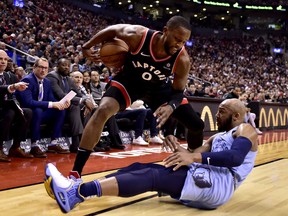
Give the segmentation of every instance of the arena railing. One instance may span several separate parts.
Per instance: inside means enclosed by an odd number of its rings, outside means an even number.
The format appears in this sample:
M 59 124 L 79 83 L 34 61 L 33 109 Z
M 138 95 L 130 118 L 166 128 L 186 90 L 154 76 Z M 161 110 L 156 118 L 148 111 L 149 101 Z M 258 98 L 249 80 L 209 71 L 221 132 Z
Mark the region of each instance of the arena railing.
M 2 43 L 7 47 L 13 50 L 13 55 L 14 57 L 14 53 L 15 55 L 17 51 L 18 52 L 24 55 L 35 59 L 40 58 L 36 56 L 33 56 L 21 50 L 7 44 L 3 42 L 0 43 Z M 13 59 L 13 57 L 12 58 L 13 62 L 16 63 L 15 61 L 17 60 Z
M 188 79 L 190 80 L 194 80 L 200 82 L 204 84 L 205 83 L 210 84 L 208 85 L 212 86 L 212 83 L 203 79 L 200 78 L 192 75 L 190 74 L 189 73 Z

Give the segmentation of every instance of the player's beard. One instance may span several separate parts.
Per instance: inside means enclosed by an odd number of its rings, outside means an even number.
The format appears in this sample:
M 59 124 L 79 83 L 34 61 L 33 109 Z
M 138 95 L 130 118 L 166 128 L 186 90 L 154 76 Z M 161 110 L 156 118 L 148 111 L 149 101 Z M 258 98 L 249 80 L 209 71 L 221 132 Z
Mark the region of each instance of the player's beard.
M 223 121 L 221 121 L 221 122 L 218 126 L 218 131 L 221 132 L 227 131 L 230 130 L 232 122 L 232 115 L 231 115 L 228 117 Z

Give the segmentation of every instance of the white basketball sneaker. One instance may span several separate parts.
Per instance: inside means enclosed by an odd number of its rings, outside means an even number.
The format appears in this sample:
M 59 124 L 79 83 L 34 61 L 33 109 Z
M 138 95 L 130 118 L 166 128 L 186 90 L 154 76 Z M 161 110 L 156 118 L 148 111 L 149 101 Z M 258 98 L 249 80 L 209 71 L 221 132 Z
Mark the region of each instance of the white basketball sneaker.
M 160 137 L 156 136 L 155 136 L 151 138 L 150 137 L 149 143 L 160 144 L 164 143 L 163 142 L 163 141 Z
M 46 165 L 45 172 L 49 177 L 50 182 L 49 182 L 54 196 L 58 204 L 62 211 L 62 212 L 67 213 L 80 203 L 84 201 L 84 197 L 79 193 L 80 187 L 80 186 L 83 182 L 81 178 L 76 179 L 66 178 L 61 174 L 53 164 L 50 163 Z M 47 189 L 45 185 L 46 191 Z
M 144 140 L 140 135 L 137 139 L 134 138 L 132 142 L 132 144 L 141 145 L 146 145 L 146 146 L 150 144 Z

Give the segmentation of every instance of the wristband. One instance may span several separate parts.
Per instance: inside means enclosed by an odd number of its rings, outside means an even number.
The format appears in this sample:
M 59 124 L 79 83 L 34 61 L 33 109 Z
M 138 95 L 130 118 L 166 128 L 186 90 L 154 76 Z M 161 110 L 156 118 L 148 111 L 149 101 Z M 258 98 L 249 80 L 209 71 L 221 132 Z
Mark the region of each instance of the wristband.
M 181 90 L 176 90 L 172 89 L 171 99 L 168 103 L 168 105 L 170 105 L 173 109 L 174 110 L 179 107 L 183 99 L 184 95 L 183 96 L 183 91 Z

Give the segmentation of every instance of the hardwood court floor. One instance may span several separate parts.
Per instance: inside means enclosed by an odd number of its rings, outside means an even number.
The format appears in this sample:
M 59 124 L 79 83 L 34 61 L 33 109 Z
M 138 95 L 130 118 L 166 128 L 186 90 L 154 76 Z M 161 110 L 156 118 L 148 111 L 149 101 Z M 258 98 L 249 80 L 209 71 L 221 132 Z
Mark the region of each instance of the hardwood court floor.
M 226 204 L 216 210 L 208 211 L 193 209 L 184 206 L 168 197 L 157 197 L 155 192 L 146 193 L 132 198 L 104 197 L 91 199 L 77 207 L 68 215 L 107 215 L 111 216 L 115 215 L 119 216 L 130 215 L 166 215 L 171 215 L 171 212 L 176 215 L 246 215 L 250 216 L 259 215 L 272 215 L 281 216 L 287 215 L 288 209 L 288 186 L 287 182 L 288 174 L 287 170 L 288 162 L 287 158 L 288 154 L 288 130 L 266 132 L 261 136 L 259 136 L 259 152 L 256 161 L 256 166 L 250 176 L 236 192 L 232 199 Z M 47 162 L 53 162 L 65 175 L 71 169 L 75 155 L 61 155 L 49 154 L 48 159 L 34 159 L 30 160 L 26 159 L 14 159 L 11 164 L 4 163 L 0 163 L 0 203 L 1 215 L 9 216 L 24 215 L 63 215 L 59 209 L 55 201 L 48 197 L 42 184 L 44 173 L 44 167 Z M 125 166 L 135 161 L 146 162 L 156 162 L 160 161 L 167 156 L 167 153 L 160 153 L 159 146 L 150 146 L 149 148 L 137 147 L 128 145 L 126 152 L 111 152 L 92 156 L 89 160 L 85 168 L 83 177 L 84 181 L 92 180 L 107 174 L 115 169 Z

